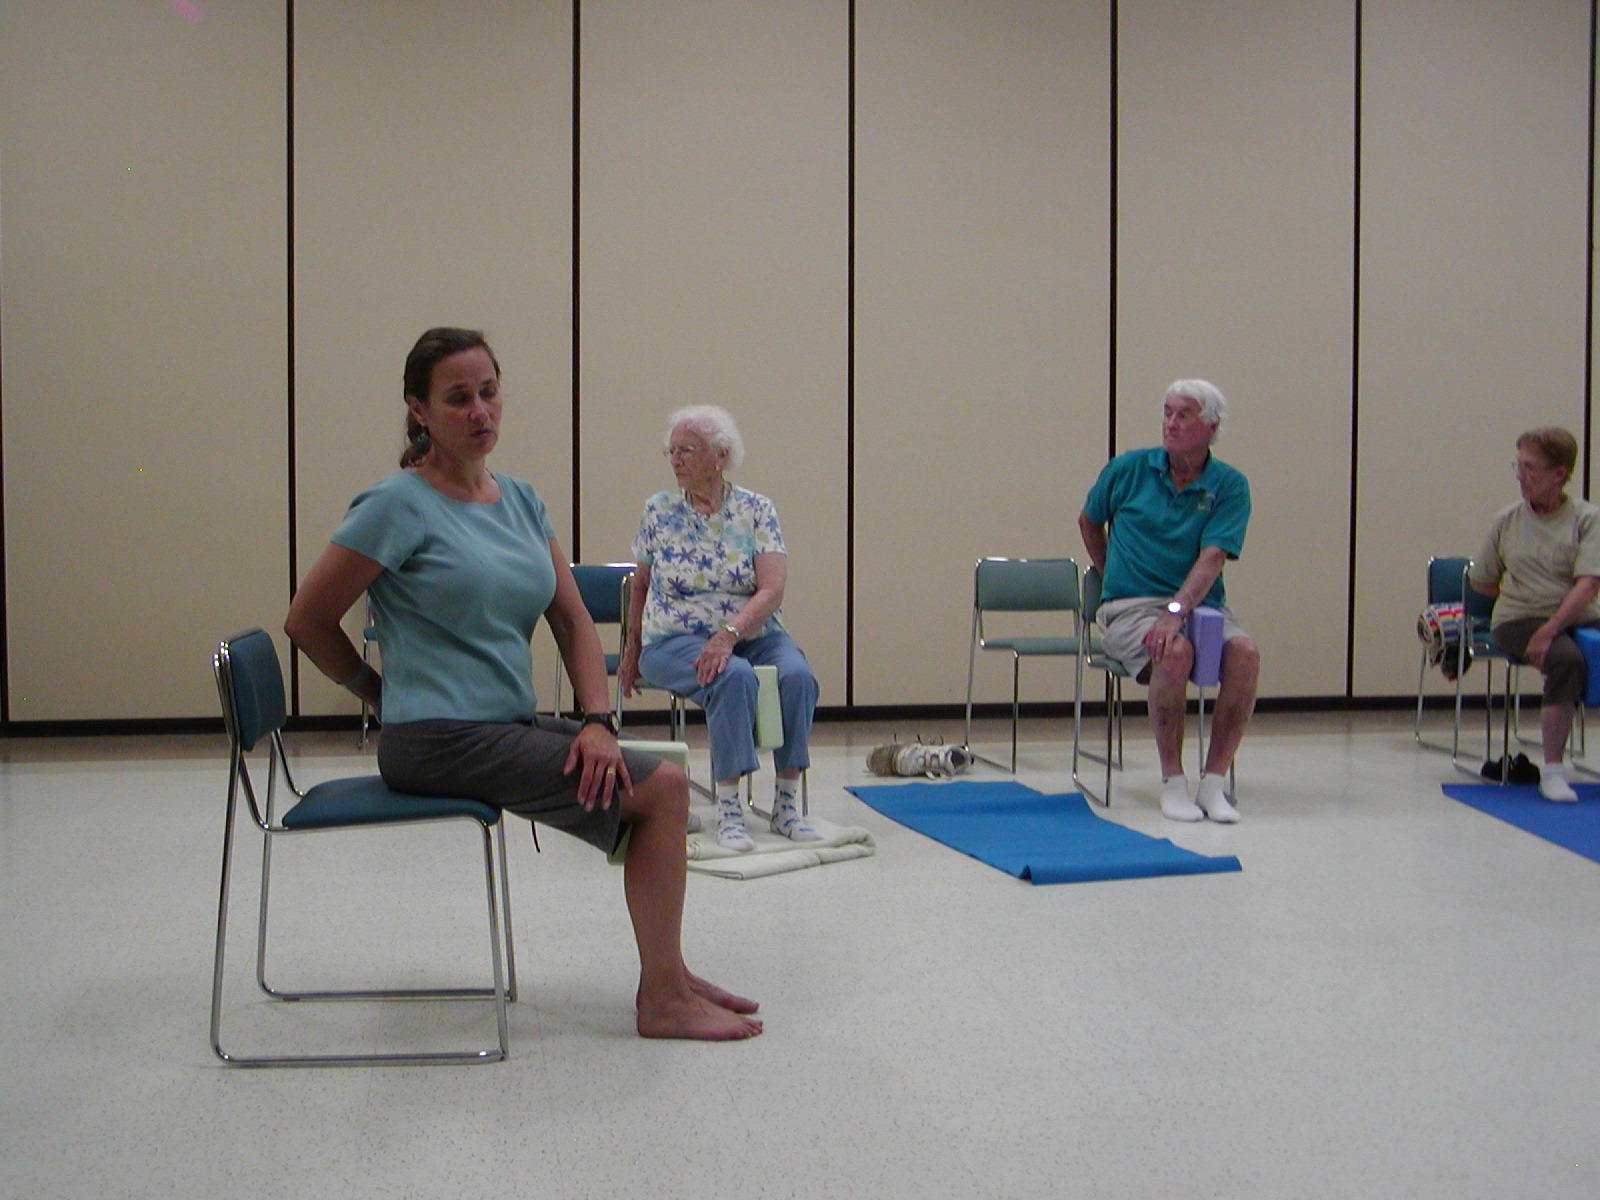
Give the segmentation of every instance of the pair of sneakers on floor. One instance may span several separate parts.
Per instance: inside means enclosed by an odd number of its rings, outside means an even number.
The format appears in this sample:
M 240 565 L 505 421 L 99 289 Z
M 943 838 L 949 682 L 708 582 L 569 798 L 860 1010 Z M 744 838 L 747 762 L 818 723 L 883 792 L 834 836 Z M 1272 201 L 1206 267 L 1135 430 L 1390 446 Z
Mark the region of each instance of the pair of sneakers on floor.
M 756 846 L 744 822 L 744 807 L 739 798 L 737 786 L 727 789 L 719 784 L 716 798 L 718 822 L 715 838 L 718 846 L 741 853 L 753 850 Z M 771 831 L 798 843 L 821 841 L 824 836 L 814 829 L 799 812 L 795 784 L 791 781 L 780 781 L 776 789 L 769 827 Z M 699 830 L 699 817 L 691 812 L 689 833 Z
M 1240 821 L 1239 813 L 1227 797 L 1224 776 L 1202 772 L 1196 793 L 1191 800 L 1186 776 L 1181 774 L 1164 778 L 1161 799 L 1161 811 L 1166 818 L 1177 821 L 1194 822 L 1208 819 L 1221 824 L 1231 824 Z

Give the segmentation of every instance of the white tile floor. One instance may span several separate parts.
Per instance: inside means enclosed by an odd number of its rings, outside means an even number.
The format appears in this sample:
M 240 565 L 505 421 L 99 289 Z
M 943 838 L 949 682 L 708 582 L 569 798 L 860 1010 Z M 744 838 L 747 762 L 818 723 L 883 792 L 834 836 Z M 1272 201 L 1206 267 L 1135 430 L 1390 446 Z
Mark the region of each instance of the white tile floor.
M 1242 824 L 1232 829 L 1164 823 L 1148 767 L 1134 772 L 1110 818 L 1203 852 L 1237 852 L 1243 873 L 1034 888 L 899 828 L 844 794 L 882 728 L 821 726 L 811 793 L 818 812 L 876 833 L 877 857 L 748 883 L 690 877 L 686 946 L 697 970 L 762 999 L 766 1035 L 725 1047 L 645 1042 L 631 1035 L 632 952 L 616 873 L 585 848 L 551 833 L 537 860 L 525 834 L 512 842 L 523 1001 L 514 1007 L 512 1061 L 485 1067 L 249 1071 L 223 1067 L 209 1053 L 206 1018 L 223 778 L 220 737 L 0 743 L 0 1045 L 0 1196 L 19 1197 L 848 1197 L 1584 1198 L 1600 1193 L 1600 866 L 1441 797 L 1449 760 L 1413 748 L 1406 716 L 1259 718 L 1241 762 Z M 317 850 L 282 857 L 285 932 L 322 922 L 374 949 L 306 954 L 287 963 L 363 978 L 374 962 L 477 967 L 472 851 L 396 832 L 354 835 L 367 864 L 290 905 L 292 884 L 315 879 Z M 262 1005 L 237 973 L 228 1008 L 241 1042 L 491 1035 L 492 1021 L 417 1005 L 387 1016 L 351 1007 Z M 1029 725 L 1020 779 L 1045 790 L 1069 790 L 1059 723 Z M 366 769 L 344 736 L 298 739 L 308 779 Z

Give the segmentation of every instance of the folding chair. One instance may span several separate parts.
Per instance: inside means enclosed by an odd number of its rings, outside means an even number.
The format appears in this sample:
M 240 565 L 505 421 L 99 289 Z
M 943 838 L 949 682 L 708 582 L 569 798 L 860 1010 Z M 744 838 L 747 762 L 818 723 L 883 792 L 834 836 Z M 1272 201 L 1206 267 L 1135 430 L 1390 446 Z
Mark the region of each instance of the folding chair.
M 636 565 L 630 562 L 599 564 L 571 564 L 571 569 L 584 605 L 597 629 L 613 625 L 617 631 L 618 644 L 616 651 L 604 650 L 605 667 L 608 678 L 614 681 L 620 659 L 622 630 L 625 623 L 628 583 Z M 561 715 L 564 665 L 558 660 L 552 696 L 552 712 Z M 622 720 L 622 697 L 619 688 L 613 691 L 612 714 L 619 727 Z
M 270 636 L 257 627 L 220 642 L 212 663 L 229 740 L 229 771 L 212 986 L 210 1033 L 213 1051 L 227 1063 L 250 1066 L 472 1063 L 502 1061 L 508 1056 L 507 1004 L 516 999 L 515 970 L 503 824 L 497 808 L 471 800 L 415 796 L 391 791 L 378 776 L 347 777 L 320 783 L 301 793 L 292 782 L 281 736 L 286 714 L 281 666 Z M 447 987 L 420 989 L 332 990 L 287 989 L 268 983 L 268 917 L 273 843 L 279 838 L 350 829 L 458 820 L 474 827 L 482 846 L 492 984 L 487 987 Z M 223 984 L 235 828 L 242 804 L 263 835 L 260 892 L 257 920 L 256 980 L 262 991 L 273 1000 L 491 1000 L 498 1029 L 497 1046 L 456 1051 L 356 1054 L 244 1055 L 225 1050 L 222 1041 Z M 258 796 L 250 771 L 252 753 L 266 739 L 266 795 Z M 279 775 L 297 802 L 280 817 L 275 813 Z
M 1010 772 L 1016 772 L 1020 697 L 1020 660 L 1025 657 L 1074 657 L 1074 747 L 1081 731 L 1081 690 L 1083 659 L 1086 649 L 1077 564 L 1071 558 L 1031 559 L 987 557 L 974 564 L 974 602 L 971 627 L 963 746 L 970 751 L 975 668 L 978 650 L 1010 652 L 1013 658 L 1013 691 Z M 1054 612 L 1071 614 L 1071 633 L 1066 635 L 1017 635 L 989 636 L 985 629 L 985 614 L 996 612 L 1016 614 Z M 1006 770 L 1002 764 L 975 753 L 974 757 Z

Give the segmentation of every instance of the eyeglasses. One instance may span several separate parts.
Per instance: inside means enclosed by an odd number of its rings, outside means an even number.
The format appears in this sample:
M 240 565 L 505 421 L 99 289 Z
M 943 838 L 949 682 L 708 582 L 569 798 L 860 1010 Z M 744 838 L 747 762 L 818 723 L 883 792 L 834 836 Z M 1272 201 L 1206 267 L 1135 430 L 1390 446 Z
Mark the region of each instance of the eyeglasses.
M 702 452 L 708 448 L 703 445 L 668 445 L 661 450 L 665 458 L 672 459 L 688 457 Z
M 1533 464 L 1518 460 L 1513 463 L 1513 474 L 1518 478 L 1540 474 L 1559 469 L 1551 464 Z

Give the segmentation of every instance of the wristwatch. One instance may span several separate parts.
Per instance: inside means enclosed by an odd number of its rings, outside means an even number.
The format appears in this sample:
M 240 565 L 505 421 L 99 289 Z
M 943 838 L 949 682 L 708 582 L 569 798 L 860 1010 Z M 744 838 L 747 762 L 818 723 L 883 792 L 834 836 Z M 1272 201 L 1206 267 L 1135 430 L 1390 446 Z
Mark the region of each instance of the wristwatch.
M 1185 611 L 1181 602 L 1174 598 L 1166 604 L 1166 611 L 1171 614 L 1181 618 L 1185 615 Z
M 585 713 L 582 718 L 583 726 L 594 725 L 602 725 L 614 736 L 618 733 L 614 715 L 608 711 L 607 712 Z
M 735 642 L 741 640 L 741 634 L 738 628 L 730 622 L 726 622 L 721 626 L 721 630 L 728 633 L 734 638 Z

